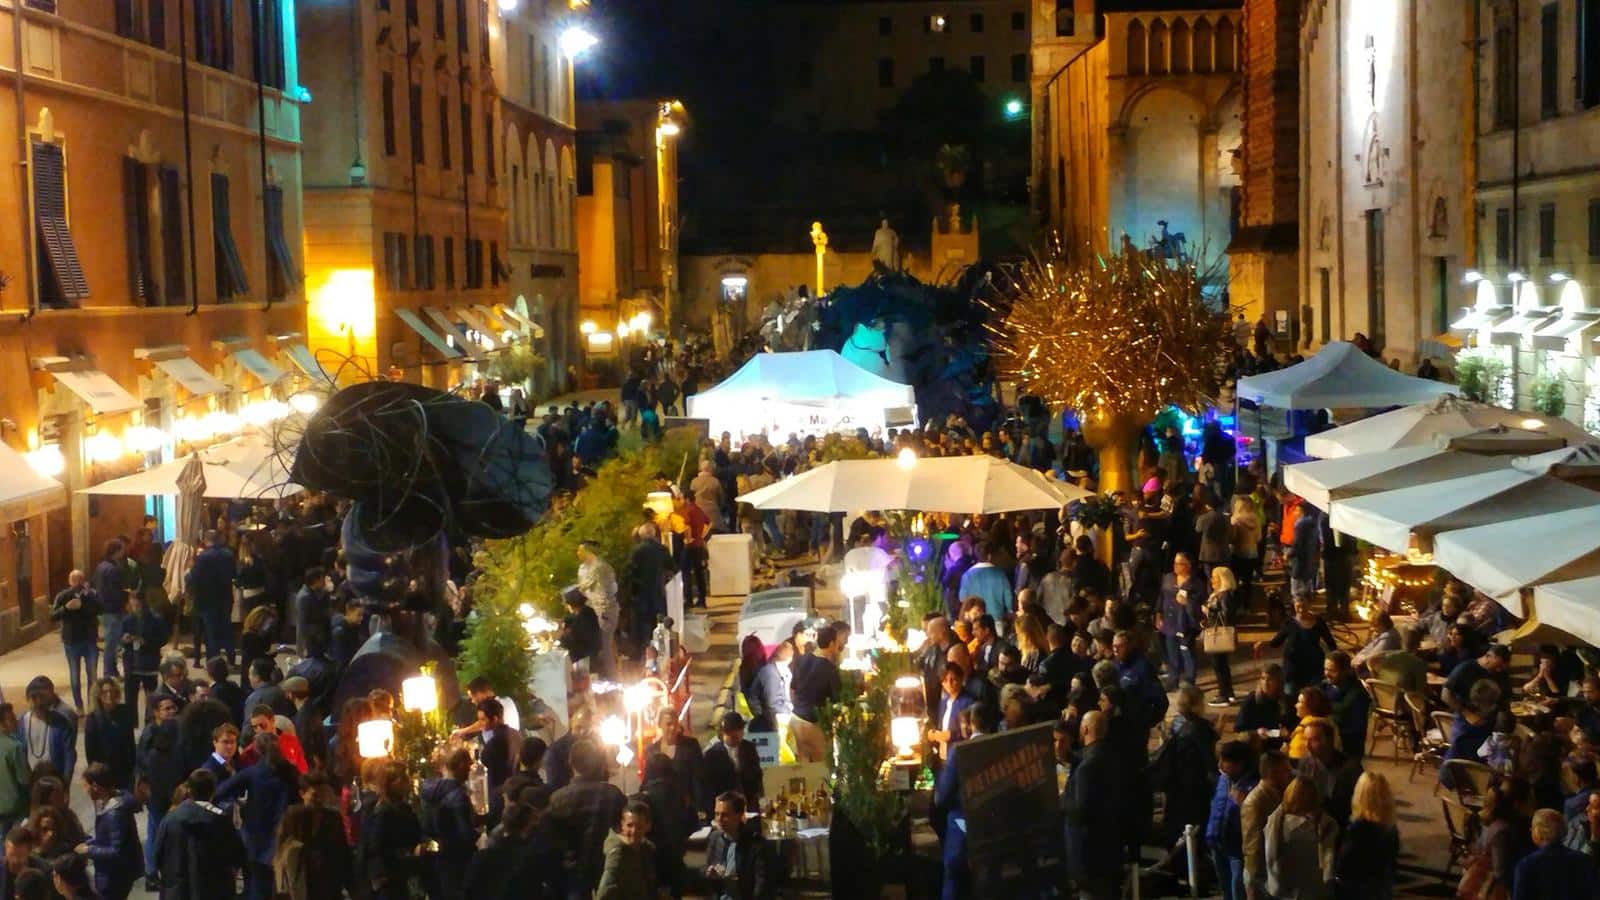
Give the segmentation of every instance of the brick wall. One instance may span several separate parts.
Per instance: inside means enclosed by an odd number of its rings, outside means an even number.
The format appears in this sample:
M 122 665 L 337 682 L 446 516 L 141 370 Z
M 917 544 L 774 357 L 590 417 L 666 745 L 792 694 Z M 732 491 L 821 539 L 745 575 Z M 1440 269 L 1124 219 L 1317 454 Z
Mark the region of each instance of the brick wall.
M 1298 193 L 1298 29 L 1301 0 L 1245 0 L 1243 42 L 1244 84 L 1242 215 L 1244 225 L 1265 225 L 1295 221 L 1297 215 Z

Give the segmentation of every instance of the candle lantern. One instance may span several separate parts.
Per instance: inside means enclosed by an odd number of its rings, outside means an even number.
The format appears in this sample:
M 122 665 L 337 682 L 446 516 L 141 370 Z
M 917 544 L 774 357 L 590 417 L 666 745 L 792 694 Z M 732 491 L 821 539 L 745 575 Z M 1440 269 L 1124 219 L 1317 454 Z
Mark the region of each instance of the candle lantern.
M 383 758 L 389 756 L 394 743 L 394 726 L 392 720 L 385 718 L 365 721 L 358 725 L 357 734 L 358 752 L 363 759 Z

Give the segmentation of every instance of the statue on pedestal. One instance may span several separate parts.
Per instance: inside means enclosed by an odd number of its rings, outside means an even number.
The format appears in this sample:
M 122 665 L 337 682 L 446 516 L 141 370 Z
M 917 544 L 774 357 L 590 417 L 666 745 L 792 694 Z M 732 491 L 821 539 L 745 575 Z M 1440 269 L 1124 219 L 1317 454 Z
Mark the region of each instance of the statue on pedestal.
M 880 225 L 874 235 L 871 250 L 874 267 L 880 267 L 889 272 L 898 272 L 900 268 L 899 239 L 898 233 L 890 226 L 887 218 L 880 220 Z

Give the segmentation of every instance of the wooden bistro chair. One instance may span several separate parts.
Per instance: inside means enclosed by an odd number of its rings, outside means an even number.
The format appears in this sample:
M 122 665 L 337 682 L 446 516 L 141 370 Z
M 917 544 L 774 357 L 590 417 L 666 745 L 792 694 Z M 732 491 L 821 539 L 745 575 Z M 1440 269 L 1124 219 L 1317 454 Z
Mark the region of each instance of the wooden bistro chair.
M 1463 805 L 1475 809 L 1482 806 L 1483 798 L 1491 788 L 1495 775 L 1494 770 L 1480 762 L 1462 759 L 1448 759 L 1441 765 L 1441 788 L 1446 768 L 1450 771 L 1452 785 L 1459 801 Z
M 1363 685 L 1371 699 L 1368 744 L 1365 752 L 1370 756 L 1380 737 L 1380 731 L 1386 731 L 1392 743 L 1394 755 L 1398 760 L 1402 752 L 1402 742 L 1414 743 L 1411 734 L 1411 713 L 1404 703 L 1404 694 L 1398 686 L 1374 679 L 1363 680 Z
M 1449 736 L 1452 721 L 1447 713 L 1440 713 L 1444 720 L 1431 729 L 1424 696 L 1409 692 L 1402 695 L 1402 702 L 1411 718 L 1413 734 L 1415 739 L 1413 765 L 1407 782 L 1414 781 L 1415 777 L 1424 767 L 1436 772 L 1448 748 Z
M 1470 852 L 1476 840 L 1479 820 L 1477 812 L 1449 796 L 1440 796 L 1443 817 L 1449 838 L 1448 855 L 1446 865 L 1441 874 L 1441 881 L 1448 881 L 1452 867 L 1459 867 Z

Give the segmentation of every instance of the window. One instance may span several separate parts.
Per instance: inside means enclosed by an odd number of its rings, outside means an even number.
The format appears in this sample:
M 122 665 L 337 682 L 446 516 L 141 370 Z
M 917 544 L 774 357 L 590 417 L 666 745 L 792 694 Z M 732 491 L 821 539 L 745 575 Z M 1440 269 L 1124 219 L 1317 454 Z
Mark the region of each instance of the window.
M 119 36 L 139 41 L 145 41 L 148 28 L 144 7 L 145 0 L 115 0 L 114 7 L 115 33 Z
M 129 296 L 132 302 L 139 305 L 159 305 L 159 291 L 153 280 L 150 240 L 151 236 L 149 202 L 148 167 L 135 158 L 123 157 L 124 176 L 123 181 L 125 216 L 124 223 L 128 258 Z
M 214 268 L 216 292 L 220 303 L 229 298 L 249 293 L 248 282 L 239 252 L 231 230 L 231 203 L 229 195 L 230 183 L 227 175 L 211 174 Z
M 929 71 L 932 73 L 943 73 L 946 67 L 945 60 L 942 56 L 935 56 L 929 58 Z
M 882 88 L 892 88 L 894 85 L 894 60 L 890 58 L 880 58 L 878 61 L 878 85 Z
M 1588 209 L 1588 225 L 1587 236 L 1588 254 L 1591 259 L 1600 259 L 1600 198 L 1589 200 Z
M 407 247 L 407 235 L 396 232 L 385 232 L 383 236 L 384 248 L 384 285 L 387 289 L 395 291 L 410 289 L 410 276 Z
M 472 110 L 470 101 L 465 101 L 460 104 L 462 164 L 465 174 L 470 175 L 474 173 L 473 148 L 473 133 Z
M 447 236 L 443 238 L 444 285 L 446 289 L 453 289 L 455 285 L 455 243 L 453 237 Z
M 1011 55 L 1011 81 L 1019 83 L 1027 81 L 1029 72 L 1028 57 L 1026 53 L 1019 53 Z
M 57 307 L 68 306 L 90 295 L 68 223 L 65 184 L 64 151 L 60 144 L 32 141 L 32 172 L 38 264 L 40 274 L 41 304 Z
M 1495 128 L 1509 128 L 1514 124 L 1516 104 L 1515 89 L 1515 50 L 1510 24 L 1500 24 L 1495 28 L 1493 53 L 1494 103 L 1493 123 Z
M 483 283 L 482 262 L 482 241 L 478 239 L 469 239 L 464 242 L 464 260 L 463 287 L 467 289 L 474 289 L 481 288 Z
M 1066 5 L 1058 4 L 1056 19 L 1056 35 L 1063 37 L 1075 36 L 1076 17 L 1069 1 Z M 1198 50 L 1201 43 L 1197 40 L 1196 45 Z M 1197 35 L 1202 29 L 1197 25 Z M 1206 25 L 1203 19 L 1200 24 Z M 1019 19 L 1021 14 L 1015 14 Z M 1209 25 L 1206 31 L 1209 35 Z M 1209 36 L 1206 41 L 1209 43 Z
M 286 87 L 286 66 L 285 59 L 282 0 L 260 0 L 261 32 L 259 46 L 260 57 L 257 62 L 262 83 L 266 86 L 282 90 Z
M 406 20 L 408 25 L 415 26 L 419 24 L 419 19 L 418 0 L 406 0 L 405 7 Z
M 440 143 L 440 167 L 448 170 L 452 165 L 451 154 L 449 100 L 448 95 L 441 95 L 438 99 L 438 116 Z
M 891 18 L 887 16 L 881 16 L 878 20 L 878 36 L 888 36 L 892 34 L 893 28 L 893 23 Z
M 384 151 L 386 155 L 391 156 L 396 154 L 396 146 L 394 80 L 392 73 L 384 72 L 381 77 L 381 109 Z
M 419 165 L 426 163 L 423 110 L 422 87 L 416 83 L 409 86 L 408 123 L 410 131 L 410 150 L 413 162 Z
M 456 0 L 455 6 L 456 26 L 456 41 L 458 53 L 465 55 L 469 50 L 469 22 L 467 14 L 467 0 Z
M 1540 21 L 1540 91 L 1541 117 L 1554 117 L 1558 111 L 1559 84 L 1558 73 L 1559 45 L 1558 4 L 1548 3 L 1541 8 Z
M 195 59 L 202 64 L 232 72 L 234 59 L 233 36 L 233 3 L 229 0 L 193 0 L 196 46 Z
M 49 13 L 57 13 L 57 5 L 56 0 L 26 0 L 25 7 Z
M 1384 289 L 1385 275 L 1384 218 L 1381 208 L 1366 211 L 1368 333 L 1374 347 L 1381 349 L 1385 346 L 1385 300 Z
M 446 35 L 446 7 L 445 0 L 435 0 L 434 7 L 434 27 L 433 32 L 435 40 L 443 40 Z
M 267 232 L 267 240 L 270 256 L 267 272 L 270 295 L 275 300 L 286 298 L 300 279 L 289 246 L 285 238 L 284 194 L 281 188 L 271 185 L 266 189 L 264 203 L 264 222 Z
M 489 269 L 491 286 L 499 286 L 501 279 L 501 265 L 500 258 L 498 254 L 498 242 L 491 241 L 489 245 Z
M 490 61 L 489 0 L 478 0 L 479 49 L 481 60 L 486 63 Z
M 1450 295 L 1454 287 L 1453 281 L 1449 276 L 1449 266 L 1447 257 L 1434 257 L 1434 291 L 1432 324 L 1434 333 L 1442 334 L 1448 331 L 1450 322 Z
M 1577 8 L 1577 52 L 1578 70 L 1576 82 L 1579 105 L 1586 109 L 1600 104 L 1600 0 L 1579 0 Z
M 1494 261 L 1501 266 L 1509 263 L 1511 253 L 1510 210 L 1506 208 L 1498 208 L 1495 212 L 1494 245 Z
M 181 192 L 179 170 L 171 166 L 162 166 L 157 173 L 157 181 L 162 277 L 165 302 L 169 305 L 180 305 L 185 302 L 186 286 L 185 251 L 185 232 L 183 226 L 183 198 Z
M 1541 261 L 1551 261 L 1555 258 L 1556 230 L 1556 206 L 1552 203 L 1541 204 L 1538 210 L 1537 229 L 1537 244 L 1538 256 Z
M 415 239 L 415 287 L 424 290 L 431 290 L 435 288 L 435 269 L 433 249 L 433 237 L 429 235 L 417 235 Z
M 985 57 L 981 55 L 976 55 L 971 57 L 969 64 L 969 71 L 974 80 L 981 83 L 985 80 Z
M 1026 17 L 1024 13 L 1019 11 L 1011 12 L 1010 22 L 1012 31 L 1022 31 L 1026 29 Z
M 946 19 L 943 15 L 932 15 L 924 19 L 924 29 L 925 33 L 944 33 L 947 29 L 948 23 Z
M 984 17 L 982 13 L 971 13 L 969 21 L 971 33 L 982 33 L 984 30 Z
M 496 144 L 493 111 L 493 105 L 488 105 L 485 111 L 485 176 L 488 181 L 493 183 L 497 180 L 494 149 Z

